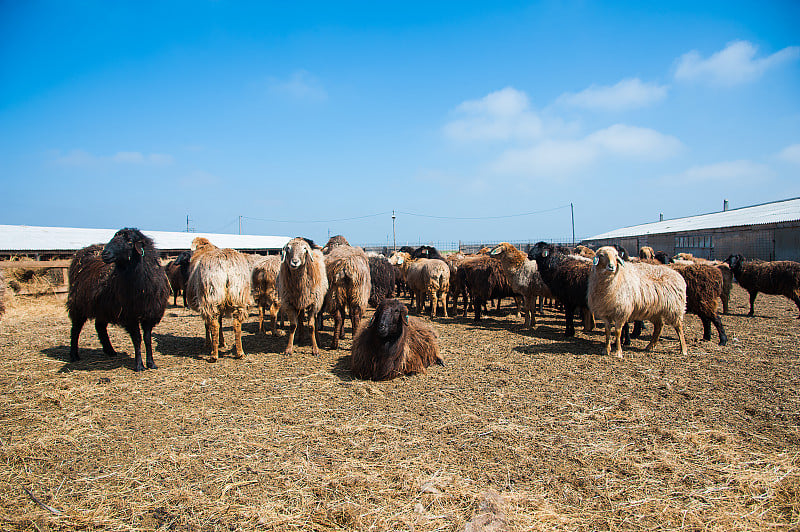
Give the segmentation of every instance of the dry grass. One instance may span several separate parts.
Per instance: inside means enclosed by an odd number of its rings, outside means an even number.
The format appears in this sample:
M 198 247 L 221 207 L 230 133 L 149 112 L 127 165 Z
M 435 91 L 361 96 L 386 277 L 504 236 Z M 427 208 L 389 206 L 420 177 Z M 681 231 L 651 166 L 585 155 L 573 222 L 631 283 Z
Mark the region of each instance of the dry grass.
M 698 318 L 688 316 L 689 357 L 680 357 L 674 333 L 667 332 L 654 353 L 643 352 L 648 333 L 625 352 L 624 362 L 603 355 L 601 330 L 564 340 L 562 318 L 549 312 L 534 332 L 523 331 L 512 315 L 492 313 L 477 326 L 465 318 L 436 320 L 447 364 L 424 375 L 378 383 L 353 380 L 348 371 L 350 335 L 338 351 L 325 350 L 315 359 L 305 343 L 288 359 L 282 353 L 286 339 L 256 334 L 254 321 L 245 324 L 245 360 L 223 358 L 214 365 L 195 357 L 205 351 L 199 315 L 171 306 L 155 333 L 157 370 L 133 373 L 131 344 L 123 330 L 111 329 L 112 343 L 128 354 L 106 359 L 91 324 L 82 332 L 82 362 L 68 364 L 69 326 L 62 300 L 19 298 L 0 323 L 0 530 L 456 530 L 504 527 L 514 530 L 800 530 L 800 366 L 795 305 L 782 298 L 759 295 L 756 317 L 747 319 L 744 292 L 734 288 L 733 315 L 723 318 L 731 340 L 727 348 L 703 342 Z M 321 345 L 331 342 L 329 320 Z

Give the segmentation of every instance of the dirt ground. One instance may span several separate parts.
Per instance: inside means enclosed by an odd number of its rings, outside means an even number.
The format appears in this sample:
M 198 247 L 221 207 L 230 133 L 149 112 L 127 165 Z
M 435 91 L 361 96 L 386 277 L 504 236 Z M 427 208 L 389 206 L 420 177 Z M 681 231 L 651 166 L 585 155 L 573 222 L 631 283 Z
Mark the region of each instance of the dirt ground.
M 725 347 L 702 341 L 699 318 L 687 316 L 688 357 L 680 356 L 675 332 L 666 329 L 654 353 L 644 351 L 651 327 L 618 360 L 604 355 L 601 329 L 565 340 L 561 314 L 547 310 L 533 331 L 526 331 L 507 305 L 476 324 L 469 318 L 439 318 L 435 322 L 447 366 L 431 368 L 427 374 L 385 382 L 355 381 L 349 373 L 350 328 L 340 350 L 329 350 L 331 320 L 321 336 L 322 354 L 316 359 L 305 342 L 289 358 L 282 354 L 287 338 L 258 334 L 254 316 L 245 325 L 243 361 L 225 357 L 213 365 L 204 360 L 203 327 L 197 313 L 171 306 L 155 332 L 157 370 L 134 373 L 131 343 L 122 329 L 111 328 L 111 339 L 121 356 L 105 358 L 91 323 L 81 335 L 81 362 L 69 364 L 69 325 L 62 299 L 16 299 L 0 322 L 0 524 L 1 530 L 630 530 L 800 530 L 800 323 L 795 306 L 785 298 L 759 295 L 754 318 L 747 318 L 746 294 L 735 285 L 730 315 L 723 318 L 731 342 Z M 232 341 L 231 324 L 226 322 L 226 341 Z

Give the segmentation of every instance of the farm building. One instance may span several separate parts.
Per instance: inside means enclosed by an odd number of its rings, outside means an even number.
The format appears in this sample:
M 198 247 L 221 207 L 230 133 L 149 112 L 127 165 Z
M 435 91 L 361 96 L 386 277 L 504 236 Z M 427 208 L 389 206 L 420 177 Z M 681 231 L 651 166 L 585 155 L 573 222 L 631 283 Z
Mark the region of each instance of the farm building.
M 6 260 L 15 256 L 23 256 L 36 260 L 70 258 L 75 251 L 89 245 L 108 242 L 119 229 L 97 229 L 0 225 L 0 260 Z M 182 251 L 189 249 L 192 241 L 196 237 L 204 237 L 219 247 L 236 249 L 243 252 L 263 254 L 276 253 L 289 241 L 290 237 L 181 232 L 141 231 L 152 239 L 163 257 L 176 255 Z
M 748 258 L 768 260 L 800 260 L 800 198 L 789 199 L 735 209 L 728 209 L 726 200 L 722 211 L 694 216 L 661 221 L 622 228 L 585 239 L 582 243 L 594 247 L 618 244 L 634 253 L 643 246 L 649 246 L 658 251 L 663 251 L 672 256 L 680 252 L 690 253 L 697 257 L 723 260 L 731 254 L 740 253 Z

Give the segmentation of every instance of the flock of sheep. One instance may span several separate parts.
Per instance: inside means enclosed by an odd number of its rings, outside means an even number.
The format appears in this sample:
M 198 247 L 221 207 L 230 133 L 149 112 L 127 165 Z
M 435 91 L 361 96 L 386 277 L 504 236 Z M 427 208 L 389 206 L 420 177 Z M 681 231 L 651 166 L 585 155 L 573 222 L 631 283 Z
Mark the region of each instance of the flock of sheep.
M 676 330 L 682 354 L 687 354 L 683 328 L 684 312 L 696 313 L 703 322 L 704 340 L 711 340 L 711 325 L 715 325 L 721 346 L 728 340 L 717 309 L 720 299 L 726 314 L 733 276 L 750 294 L 750 316 L 757 292 L 784 295 L 796 303 L 800 312 L 800 264 L 792 261 L 747 261 L 740 255 L 731 256 L 724 262 L 699 259 L 683 254 L 672 259 L 645 247 L 632 259 L 621 246 L 606 246 L 594 251 L 581 245 L 574 249 L 539 242 L 526 254 L 506 242 L 472 255 L 457 253 L 443 257 L 434 247 L 402 248 L 388 258 L 349 245 L 342 236 L 332 238 L 323 249 L 304 237 L 291 239 L 277 256 L 248 255 L 229 249 L 220 249 L 204 238 L 195 238 L 191 249 L 163 268 L 152 241 L 136 229 L 121 229 L 108 244 L 87 247 L 77 252 L 69 270 L 70 285 L 67 306 L 72 323 L 70 358 L 78 361 L 78 337 L 85 322 L 92 317 L 105 354 L 115 355 L 106 328 L 112 322 L 127 329 L 135 348 L 135 370 L 142 371 L 141 340 L 145 342 L 147 368 L 154 368 L 150 333 L 163 315 L 172 289 L 174 302 L 182 291 L 185 305 L 199 312 L 204 322 L 211 363 L 216 361 L 223 343 L 222 317 L 233 318 L 235 358 L 242 358 L 241 330 L 250 304 L 259 306 L 259 332 L 268 313 L 272 320 L 272 333 L 278 336 L 277 319 L 286 316 L 290 322 L 285 353 L 291 355 L 298 327 L 308 326 L 313 355 L 319 354 L 318 332 L 325 312 L 334 318 L 332 348 L 338 348 L 348 312 L 354 335 L 351 361 L 353 373 L 359 378 L 384 379 L 424 371 L 427 366 L 444 363 L 430 321 L 410 316 L 405 304 L 391 297 L 405 291 L 422 316 L 428 301 L 431 320 L 439 314 L 455 316 L 473 309 L 476 321 L 491 301 L 514 296 L 527 328 L 532 328 L 545 303 L 563 307 L 567 336 L 574 335 L 574 313 L 580 311 L 585 330 L 592 330 L 596 321 L 605 324 L 605 352 L 622 358 L 622 346 L 639 335 L 644 320 L 654 326 L 648 350 L 653 349 L 665 323 Z M 368 324 L 360 323 L 369 305 L 377 308 Z

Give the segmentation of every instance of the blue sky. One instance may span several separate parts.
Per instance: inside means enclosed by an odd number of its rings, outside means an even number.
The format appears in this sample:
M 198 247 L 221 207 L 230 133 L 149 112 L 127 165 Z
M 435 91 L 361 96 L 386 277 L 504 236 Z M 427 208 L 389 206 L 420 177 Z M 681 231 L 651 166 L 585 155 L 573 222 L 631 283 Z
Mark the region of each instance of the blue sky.
M 733 208 L 800 195 L 800 2 L 405 2 L 398 4 L 367 2 L 219 2 L 0 2 L 0 183 L 3 193 L 0 223 L 184 231 L 188 214 L 196 231 L 238 232 L 240 215 L 244 234 L 306 235 L 320 241 L 337 232 L 360 244 L 385 242 L 392 236 L 391 210 L 396 210 L 397 243 L 564 238 L 571 233 L 569 204 L 574 203 L 576 236 L 586 237 L 623 226 L 720 210 L 725 198 Z

